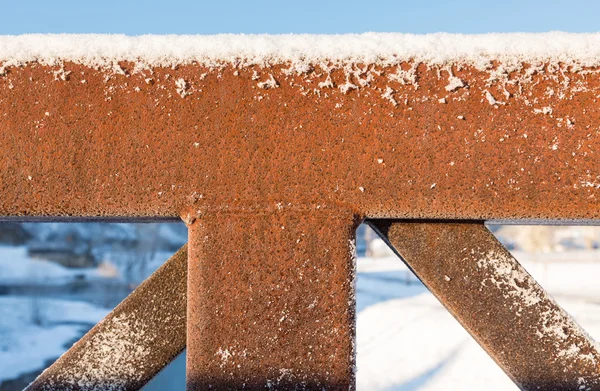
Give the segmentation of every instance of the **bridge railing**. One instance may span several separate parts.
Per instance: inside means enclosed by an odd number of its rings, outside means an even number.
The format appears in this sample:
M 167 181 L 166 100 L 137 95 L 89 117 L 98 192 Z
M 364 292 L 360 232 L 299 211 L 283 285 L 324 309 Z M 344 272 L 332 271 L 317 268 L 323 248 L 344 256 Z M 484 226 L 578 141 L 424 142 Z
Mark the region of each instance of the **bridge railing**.
M 189 244 L 28 388 L 32 389 L 138 389 L 186 345 L 188 389 L 354 389 L 354 236 L 357 225 L 365 219 L 522 389 L 600 389 L 597 345 L 571 320 L 484 227 L 483 221 L 597 222 L 600 217 L 600 117 L 598 63 L 590 53 L 600 52 L 586 36 L 557 36 L 552 46 L 549 36 L 530 36 L 515 50 L 510 44 L 515 36 L 485 37 L 440 36 L 434 38 L 377 35 L 353 37 L 244 37 L 119 37 L 5 37 L 0 58 L 0 217 L 15 220 L 79 219 L 144 220 L 181 219 L 189 226 Z

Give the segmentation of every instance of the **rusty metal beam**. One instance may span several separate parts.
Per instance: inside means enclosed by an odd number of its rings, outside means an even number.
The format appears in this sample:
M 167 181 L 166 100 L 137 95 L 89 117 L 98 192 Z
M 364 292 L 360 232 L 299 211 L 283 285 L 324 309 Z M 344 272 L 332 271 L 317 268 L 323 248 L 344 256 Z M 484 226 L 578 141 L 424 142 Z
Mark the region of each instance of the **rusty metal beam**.
M 187 246 L 184 246 L 144 282 L 102 321 L 92 329 L 25 389 L 28 391 L 65 390 L 79 391 L 106 390 L 132 391 L 140 389 L 185 348 L 186 340 L 186 306 Z
M 428 288 L 522 390 L 600 390 L 600 353 L 597 345 L 580 327 L 542 288 L 495 238 L 482 223 L 438 223 L 379 220 L 369 220 L 369 224 L 408 265 Z
M 598 68 L 579 69 L 558 64 L 524 64 L 509 74 L 502 73 L 502 64 L 481 70 L 467 64 L 451 68 L 445 65 L 401 63 L 396 66 L 345 64 L 329 69 L 316 64 L 304 73 L 290 72 L 286 63 L 265 67 L 230 64 L 212 68 L 196 64 L 142 70 L 131 63 L 119 62 L 118 71 L 67 62 L 53 67 L 33 62 L 19 66 L 6 65 L 0 86 L 0 216 L 16 218 L 193 218 L 202 213 L 223 210 L 273 210 L 279 203 L 305 209 L 323 204 L 344 205 L 362 215 L 375 218 L 514 219 L 600 220 L 600 102 L 597 98 L 600 82 Z M 264 82 L 273 78 L 277 84 L 266 90 Z M 449 79 L 454 80 L 454 87 L 448 91 Z
M 354 329 L 355 325 L 353 244 L 357 221 L 351 212 L 339 209 L 306 211 L 284 210 L 261 214 L 237 213 L 220 213 L 202 216 L 191 225 L 189 230 L 188 309 L 187 382 L 189 390 L 265 390 L 354 390 Z

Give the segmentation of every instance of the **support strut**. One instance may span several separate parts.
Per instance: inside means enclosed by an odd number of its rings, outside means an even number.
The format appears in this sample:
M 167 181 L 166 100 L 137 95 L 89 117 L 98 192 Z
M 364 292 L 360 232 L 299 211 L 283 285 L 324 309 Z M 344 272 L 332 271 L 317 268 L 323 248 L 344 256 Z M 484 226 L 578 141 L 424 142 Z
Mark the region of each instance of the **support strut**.
M 428 288 L 522 390 L 545 390 L 549 391 L 576 390 L 600 390 L 600 355 L 597 344 L 581 328 L 544 290 L 527 272 L 482 223 L 457 223 L 413 222 L 385 220 L 372 220 L 368 222 L 414 272 Z

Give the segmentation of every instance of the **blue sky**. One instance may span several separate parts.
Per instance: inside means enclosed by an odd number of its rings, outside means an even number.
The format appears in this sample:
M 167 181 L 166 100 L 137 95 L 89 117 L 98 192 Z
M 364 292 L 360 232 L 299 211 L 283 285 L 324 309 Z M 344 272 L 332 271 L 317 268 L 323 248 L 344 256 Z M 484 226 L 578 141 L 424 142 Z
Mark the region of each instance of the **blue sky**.
M 122 33 L 130 35 L 150 34 L 283 33 L 357 33 L 371 31 L 422 33 L 442 31 L 465 33 L 504 32 L 539 32 L 557 30 L 576 32 L 600 31 L 600 1 L 528 0 L 387 0 L 383 1 L 355 0 L 338 1 L 316 0 L 292 1 L 288 0 L 270 1 L 264 0 L 226 1 L 222 0 L 204 1 L 147 1 L 111 0 L 96 1 L 78 0 L 0 0 L 0 34 L 47 33 Z

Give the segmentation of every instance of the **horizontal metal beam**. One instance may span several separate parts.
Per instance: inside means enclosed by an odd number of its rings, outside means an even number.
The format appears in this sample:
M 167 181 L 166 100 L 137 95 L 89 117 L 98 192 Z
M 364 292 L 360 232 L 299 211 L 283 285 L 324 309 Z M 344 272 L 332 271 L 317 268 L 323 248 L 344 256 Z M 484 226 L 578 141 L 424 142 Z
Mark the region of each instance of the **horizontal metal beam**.
M 564 391 L 569 390 L 600 390 L 600 352 L 597 344 L 541 287 L 481 223 L 430 223 L 382 220 L 370 220 L 369 224 L 408 265 L 428 288 L 522 390 Z
M 184 349 L 186 344 L 187 260 L 187 244 L 176 253 L 98 324 L 93 328 L 32 383 L 27 387 L 25 391 L 66 390 L 90 391 L 95 390 L 109 390 L 130 391 L 139 390 Z
M 0 216 L 37 218 L 157 217 L 193 219 L 206 212 L 288 209 L 314 209 L 328 205 L 343 205 L 363 216 L 392 218 L 546 220 L 598 221 L 600 217 L 600 102 L 597 98 L 600 82 L 598 69 L 580 69 L 552 64 L 523 65 L 505 74 L 501 63 L 483 70 L 470 65 L 451 68 L 446 65 L 403 63 L 393 67 L 350 64 L 329 68 L 318 64 L 299 73 L 282 64 L 264 68 L 231 64 L 210 68 L 195 64 L 141 69 L 125 61 L 108 70 L 67 62 L 54 66 L 33 63 L 5 67 L 0 86 Z

